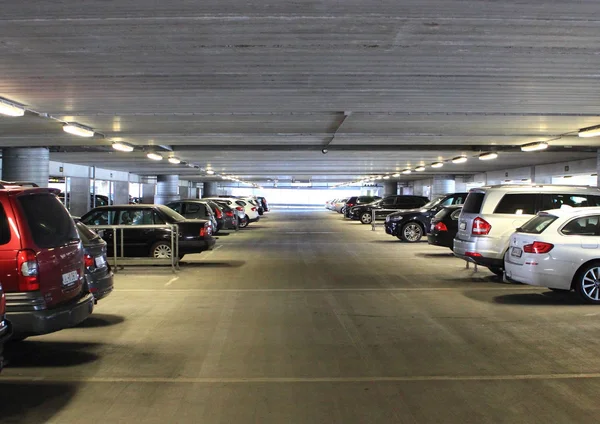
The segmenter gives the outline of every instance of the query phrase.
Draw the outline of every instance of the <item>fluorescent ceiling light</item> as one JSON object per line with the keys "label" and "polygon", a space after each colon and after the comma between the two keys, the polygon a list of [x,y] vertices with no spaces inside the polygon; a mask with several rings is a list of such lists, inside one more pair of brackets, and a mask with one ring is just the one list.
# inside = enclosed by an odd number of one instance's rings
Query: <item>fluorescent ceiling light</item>
{"label": "fluorescent ceiling light", "polygon": [[374,178],[376,179],[374,180],[380,180],[384,178],[382,176],[378,176]]}
{"label": "fluorescent ceiling light", "polygon": [[72,123],[68,123],[63,125],[63,130],[68,133],[82,137],[92,137],[94,136],[94,132],[91,128],[85,127],[81,125]]}
{"label": "fluorescent ceiling light", "polygon": [[431,166],[433,168],[439,168],[443,167],[443,163],[441,162],[434,162],[436,163],[432,163]]}
{"label": "fluorescent ceiling light", "polygon": [[172,156],[168,158],[168,161],[173,164],[180,164],[181,162],[182,161],[178,158],[174,156]]}
{"label": "fluorescent ceiling light", "polygon": [[163,158],[160,154],[153,152],[149,152],[148,154],[147,152],[147,157],[152,160],[159,161],[163,159]]}
{"label": "fluorescent ceiling light", "polygon": [[212,175],[216,172],[210,169],[207,169],[206,172],[208,175]]}
{"label": "fluorescent ceiling light", "polygon": [[452,163],[457,164],[463,163],[467,162],[468,158],[465,156],[460,156],[452,159]]}
{"label": "fluorescent ceiling light", "polygon": [[112,148],[118,151],[125,152],[131,152],[134,150],[134,146],[130,144],[122,142],[115,142],[112,144]]}
{"label": "fluorescent ceiling light", "polygon": [[426,167],[425,169],[425,166],[418,166],[420,167],[416,167],[414,170],[418,172],[422,172],[425,171]]}
{"label": "fluorescent ceiling light", "polygon": [[23,116],[25,112],[24,108],[6,100],[0,99],[0,114],[15,117]]}
{"label": "fluorescent ceiling light", "polygon": [[396,173],[392,175],[395,179],[396,178],[400,177],[400,173]]}
{"label": "fluorescent ceiling light", "polygon": [[524,152],[529,152],[543,150],[547,148],[548,148],[548,143],[544,142],[536,142],[527,144],[521,146],[521,150]]}
{"label": "fluorescent ceiling light", "polygon": [[600,125],[595,125],[597,126],[587,127],[579,130],[578,135],[580,137],[593,137],[600,136]]}
{"label": "fluorescent ceiling light", "polygon": [[390,177],[390,176],[387,175],[382,178],[386,180],[391,178]]}
{"label": "fluorescent ceiling light", "polygon": [[410,169],[406,169],[402,171],[402,174],[410,174],[412,171]]}
{"label": "fluorescent ceiling light", "polygon": [[497,158],[498,156],[498,154],[494,152],[490,152],[488,153],[484,153],[480,155],[479,154],[479,159],[482,160],[492,160]]}

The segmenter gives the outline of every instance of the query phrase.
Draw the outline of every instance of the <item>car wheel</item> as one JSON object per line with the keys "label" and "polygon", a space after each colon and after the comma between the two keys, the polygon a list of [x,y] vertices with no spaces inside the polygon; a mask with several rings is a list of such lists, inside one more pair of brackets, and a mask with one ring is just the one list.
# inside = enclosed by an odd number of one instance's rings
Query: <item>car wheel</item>
{"label": "car wheel", "polygon": [[499,277],[503,277],[504,276],[504,272],[503,268],[495,267],[489,267],[488,269],[493,273]]}
{"label": "car wheel", "polygon": [[152,246],[151,251],[151,257],[159,259],[170,259],[172,256],[172,252],[171,245],[166,242],[157,242]]}
{"label": "car wheel", "polygon": [[600,263],[594,262],[583,267],[577,274],[575,284],[575,289],[577,292],[585,302],[595,304],[600,304]]}
{"label": "car wheel", "polygon": [[403,225],[401,231],[401,240],[412,243],[420,241],[423,235],[423,228],[418,223],[414,222],[410,222]]}
{"label": "car wheel", "polygon": [[246,216],[240,220],[239,224],[239,228],[245,228],[247,227],[249,223],[249,219],[248,216]]}
{"label": "car wheel", "polygon": [[360,220],[362,224],[371,224],[372,222],[372,214],[367,212],[366,212],[362,214]]}

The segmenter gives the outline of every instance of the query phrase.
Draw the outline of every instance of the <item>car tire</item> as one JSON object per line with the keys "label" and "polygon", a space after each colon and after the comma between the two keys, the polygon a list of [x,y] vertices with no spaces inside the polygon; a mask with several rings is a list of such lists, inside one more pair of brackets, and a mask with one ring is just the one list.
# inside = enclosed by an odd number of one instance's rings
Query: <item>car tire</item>
{"label": "car tire", "polygon": [[504,272],[503,268],[497,267],[488,267],[489,270],[497,276],[503,278],[504,274]]}
{"label": "car tire", "polygon": [[152,247],[150,251],[150,257],[161,259],[170,259],[172,256],[172,251],[170,243],[163,241],[155,243]]}
{"label": "car tire", "polygon": [[246,215],[239,223],[239,228],[246,228],[248,226],[249,222],[249,217]]}
{"label": "car tire", "polygon": [[372,214],[367,212],[366,212],[361,215],[360,220],[361,223],[367,225],[372,223]]}
{"label": "car tire", "polygon": [[576,275],[574,283],[575,287],[575,290],[585,303],[600,304],[600,262],[591,262],[580,269]]}
{"label": "car tire", "polygon": [[419,242],[422,238],[424,234],[424,229],[419,223],[415,222],[408,222],[402,226],[400,233],[400,239],[405,242],[414,243]]}

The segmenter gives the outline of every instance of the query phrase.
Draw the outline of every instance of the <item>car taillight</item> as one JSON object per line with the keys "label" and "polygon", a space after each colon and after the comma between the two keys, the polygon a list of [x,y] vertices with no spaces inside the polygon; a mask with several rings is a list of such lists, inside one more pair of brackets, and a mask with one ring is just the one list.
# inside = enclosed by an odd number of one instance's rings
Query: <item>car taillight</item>
{"label": "car taillight", "polygon": [[210,224],[208,223],[206,223],[200,230],[200,234],[199,232],[200,237],[204,237],[212,234],[212,228]]}
{"label": "car taillight", "polygon": [[238,207],[237,205],[236,210],[241,211],[243,211],[243,208],[239,206]]}
{"label": "car taillight", "polygon": [[217,218],[221,218],[222,216],[222,214],[220,210],[218,209],[216,209],[216,216]]}
{"label": "car taillight", "polygon": [[86,268],[90,268],[94,266],[95,264],[94,259],[91,255],[87,254],[84,257],[84,263]]}
{"label": "car taillight", "polygon": [[35,291],[40,289],[39,285],[38,264],[35,252],[31,250],[20,250],[17,254],[18,280],[18,287],[19,291]]}
{"label": "car taillight", "polygon": [[226,216],[231,217],[235,216],[234,215],[232,211],[227,211],[225,212]]}
{"label": "car taillight", "polygon": [[352,207],[355,205],[352,203],[347,203],[346,207],[347,206],[348,207]]}
{"label": "car taillight", "polygon": [[256,207],[252,207],[251,209],[254,213],[257,209]]}
{"label": "car taillight", "polygon": [[442,222],[438,222],[435,226],[434,228],[438,231],[448,231],[447,226]]}
{"label": "car taillight", "polygon": [[535,241],[533,244],[528,244],[523,246],[523,251],[527,253],[542,254],[547,253],[553,249],[554,245],[549,243]]}
{"label": "car taillight", "polygon": [[478,217],[474,219],[472,227],[472,234],[475,235],[486,235],[490,232],[492,227],[488,222],[483,219],[479,217]]}

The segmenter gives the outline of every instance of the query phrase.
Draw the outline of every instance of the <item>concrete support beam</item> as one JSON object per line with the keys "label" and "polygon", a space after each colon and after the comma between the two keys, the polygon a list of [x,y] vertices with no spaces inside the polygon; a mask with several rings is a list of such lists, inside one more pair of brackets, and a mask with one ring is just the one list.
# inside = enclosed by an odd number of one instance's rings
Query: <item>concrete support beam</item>
{"label": "concrete support beam", "polygon": [[218,187],[217,182],[204,182],[203,185],[203,192],[202,196],[205,197],[210,197],[217,196],[218,194]]}
{"label": "concrete support beam", "polygon": [[129,203],[129,182],[121,181],[114,181],[114,198],[113,200],[115,205],[123,205]]}
{"label": "concrete support beam", "polygon": [[395,195],[399,194],[398,193],[398,184],[396,181],[390,182],[391,181],[387,181],[385,182],[384,183],[384,196]]}
{"label": "concrete support beam", "polygon": [[69,210],[73,216],[81,216],[87,212],[91,207],[90,203],[91,199],[90,192],[90,179],[81,177],[70,177]]}
{"label": "concrete support beam", "polygon": [[37,147],[35,148],[6,148],[2,149],[2,179],[9,181],[28,181],[33,182],[42,187],[48,187],[49,171],[49,148]]}
{"label": "concrete support beam", "polygon": [[142,185],[142,203],[147,204],[154,204],[155,202],[156,185],[154,184],[149,183],[145,183],[143,184]]}
{"label": "concrete support beam", "polygon": [[441,195],[452,193],[456,191],[456,186],[454,177],[451,175],[437,175],[432,178],[431,193],[431,198]]}
{"label": "concrete support beam", "polygon": [[175,201],[180,199],[179,188],[179,175],[159,175],[157,178],[156,194],[155,201],[156,204],[166,204],[170,202]]}

